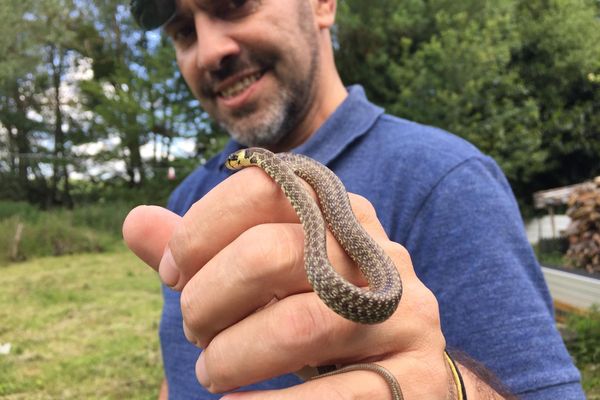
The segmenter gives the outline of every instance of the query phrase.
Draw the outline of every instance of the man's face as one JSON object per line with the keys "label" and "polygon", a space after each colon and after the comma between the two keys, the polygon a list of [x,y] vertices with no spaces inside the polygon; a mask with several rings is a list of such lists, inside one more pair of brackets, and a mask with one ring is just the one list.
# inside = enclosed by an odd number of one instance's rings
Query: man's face
{"label": "man's face", "polygon": [[187,83],[206,111],[228,131],[236,141],[249,146],[274,146],[294,130],[306,115],[315,92],[317,68],[319,63],[318,40],[310,0],[177,0],[178,15],[166,25],[166,31],[174,40],[178,64]]}

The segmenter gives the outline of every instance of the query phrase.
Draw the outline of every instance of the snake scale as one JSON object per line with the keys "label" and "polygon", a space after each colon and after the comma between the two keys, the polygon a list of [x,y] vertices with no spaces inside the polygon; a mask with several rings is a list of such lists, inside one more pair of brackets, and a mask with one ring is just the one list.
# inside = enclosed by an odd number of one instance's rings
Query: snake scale
{"label": "snake scale", "polygon": [[[332,310],[348,320],[363,324],[375,324],[385,321],[394,313],[402,295],[402,283],[398,272],[393,262],[361,226],[353,213],[345,187],[333,172],[318,162],[306,156],[289,153],[273,153],[263,148],[247,148],[231,154],[226,161],[226,167],[233,170],[254,166],[259,167],[279,185],[292,205],[303,227],[304,235],[304,262],[308,281],[322,301]],[[336,272],[329,261],[326,248],[326,236],[327,226],[347,254],[358,266],[368,283],[368,289],[355,286]],[[363,363],[344,367],[318,376],[322,377],[355,370],[369,370],[377,373],[385,379],[389,386],[394,400],[402,399],[401,391],[397,381],[391,373],[377,364]],[[302,183],[300,178],[308,183],[316,192],[318,204]]]}
{"label": "snake scale", "polygon": [[[250,148],[236,152],[229,156],[225,166],[231,169],[238,169],[250,166],[256,166],[262,169],[280,186],[294,208],[303,227],[305,237],[304,252],[306,274],[313,289],[327,306],[343,317],[358,323],[371,324],[383,322],[393,314],[397,307],[402,293],[402,286],[399,274],[393,262],[360,225],[353,214],[345,187],[335,174],[319,163],[305,156],[289,153],[275,154],[263,148]],[[368,290],[353,285],[335,271],[328,260],[326,248],[326,226],[328,226],[335,238],[350,257],[358,266],[370,285]],[[303,185],[298,177],[306,181],[316,192],[321,209]]]}

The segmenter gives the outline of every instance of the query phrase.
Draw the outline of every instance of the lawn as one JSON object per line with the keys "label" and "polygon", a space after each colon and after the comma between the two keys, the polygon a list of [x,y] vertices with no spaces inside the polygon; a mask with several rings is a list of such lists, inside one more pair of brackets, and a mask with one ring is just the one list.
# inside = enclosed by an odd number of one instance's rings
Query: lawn
{"label": "lawn", "polygon": [[162,378],[160,353],[158,347],[157,328],[161,305],[160,284],[154,273],[123,248],[113,253],[40,258],[27,262],[0,266],[0,345],[10,343],[10,352],[0,356],[0,399],[155,399]]}
{"label": "lawn", "polygon": [[[11,347],[9,354],[0,354],[0,400],[71,399],[156,399],[162,375],[157,329],[161,305],[160,284],[154,273],[120,245],[117,250],[109,253],[40,258],[25,262],[0,266],[0,347],[9,342]],[[600,372],[598,364],[593,362],[582,365],[584,384],[589,400],[600,400]],[[598,334],[594,332],[585,343],[597,343]]]}

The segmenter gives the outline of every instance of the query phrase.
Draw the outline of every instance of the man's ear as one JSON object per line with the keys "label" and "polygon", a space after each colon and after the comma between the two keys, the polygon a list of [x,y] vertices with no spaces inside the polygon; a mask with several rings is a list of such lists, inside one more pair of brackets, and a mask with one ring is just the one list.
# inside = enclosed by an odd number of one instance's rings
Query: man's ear
{"label": "man's ear", "polygon": [[318,25],[320,29],[326,28],[327,29],[332,27],[335,22],[335,18],[337,5],[337,0],[312,0],[315,8],[315,17]]}

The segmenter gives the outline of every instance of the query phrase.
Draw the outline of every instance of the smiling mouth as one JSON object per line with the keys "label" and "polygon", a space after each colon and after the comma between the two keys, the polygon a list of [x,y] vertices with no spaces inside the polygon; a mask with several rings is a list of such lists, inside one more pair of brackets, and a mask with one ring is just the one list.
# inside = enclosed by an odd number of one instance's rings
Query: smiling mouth
{"label": "smiling mouth", "polygon": [[232,85],[223,90],[218,92],[219,96],[225,99],[229,99],[235,97],[243,92],[255,82],[261,78],[264,73],[265,72],[261,71],[245,77]]}

